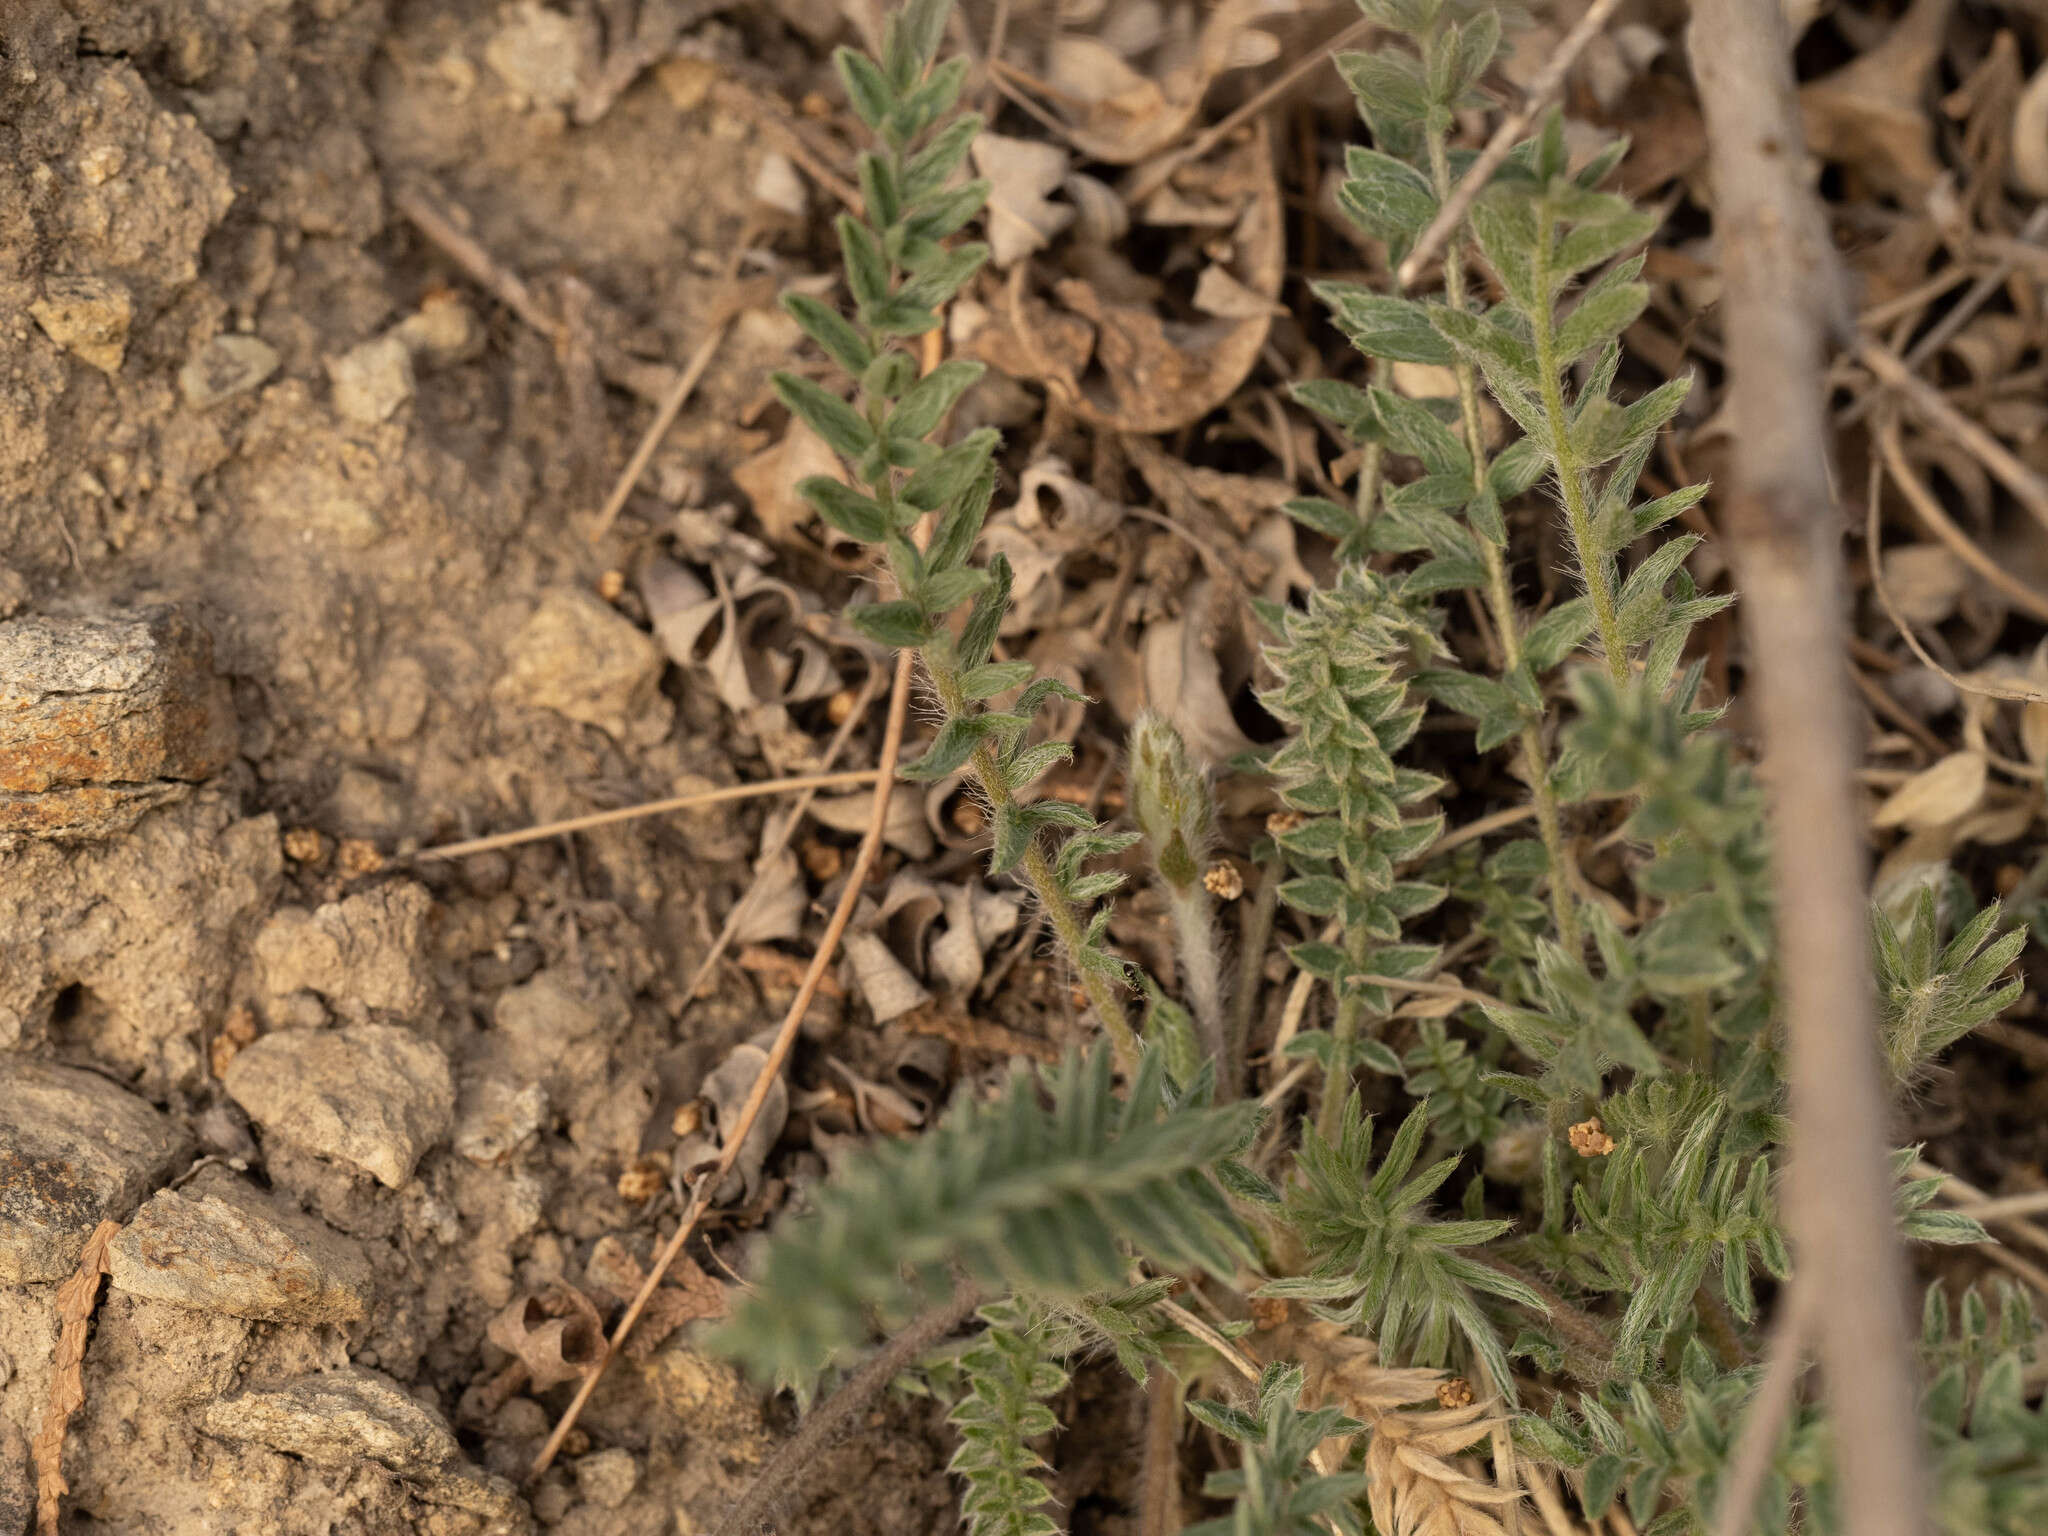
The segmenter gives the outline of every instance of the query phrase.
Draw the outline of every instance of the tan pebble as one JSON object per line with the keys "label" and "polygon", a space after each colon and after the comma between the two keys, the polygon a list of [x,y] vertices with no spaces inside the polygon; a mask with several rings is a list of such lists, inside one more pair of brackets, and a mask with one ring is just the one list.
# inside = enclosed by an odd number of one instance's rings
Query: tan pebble
{"label": "tan pebble", "polygon": [[843,850],[834,845],[811,839],[804,844],[801,853],[802,863],[812,878],[822,882],[831,880],[842,871],[845,861]]}
{"label": "tan pebble", "polygon": [[663,1158],[650,1156],[638,1159],[621,1173],[616,1186],[619,1197],[631,1204],[643,1204],[657,1195],[666,1187],[669,1173],[668,1161]]}
{"label": "tan pebble", "polygon": [[625,577],[622,571],[615,569],[607,569],[597,580],[597,592],[607,602],[616,602],[625,589]]}
{"label": "tan pebble", "polygon": [[296,863],[316,865],[325,861],[329,850],[328,841],[323,833],[311,827],[300,827],[287,830],[282,837],[283,852]]}

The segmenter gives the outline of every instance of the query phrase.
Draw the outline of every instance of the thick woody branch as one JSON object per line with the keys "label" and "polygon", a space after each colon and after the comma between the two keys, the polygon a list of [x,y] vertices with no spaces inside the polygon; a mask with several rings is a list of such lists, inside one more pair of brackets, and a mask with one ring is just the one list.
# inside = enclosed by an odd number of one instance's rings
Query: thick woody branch
{"label": "thick woody branch", "polygon": [[1922,1536],[1926,1507],[1904,1296],[1903,1255],[1895,1226],[1866,923],[1865,869],[1853,776],[1859,754],[1848,683],[1840,531],[1827,471],[1826,353],[1848,324],[1838,268],[1819,207],[1803,182],[1804,151],[1787,38],[1777,0],[1697,0],[1690,42],[1710,146],[1737,457],[1725,518],[1733,543],[1773,812],[1780,952],[1793,1131],[1787,1210],[1803,1280],[1829,1299],[1816,1324],[1821,1368],[1835,1423],[1846,1528],[1864,1536]]}

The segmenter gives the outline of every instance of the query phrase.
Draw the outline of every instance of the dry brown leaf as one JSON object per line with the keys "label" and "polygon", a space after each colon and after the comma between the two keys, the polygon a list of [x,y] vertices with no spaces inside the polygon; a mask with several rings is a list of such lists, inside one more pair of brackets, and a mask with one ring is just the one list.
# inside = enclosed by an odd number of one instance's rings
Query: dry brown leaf
{"label": "dry brown leaf", "polygon": [[[1049,51],[1045,85],[1068,124],[1066,137],[1088,157],[1112,164],[1134,164],[1177,146],[1193,125],[1209,86],[1221,73],[1259,65],[1277,56],[1279,42],[1253,25],[1263,19],[1297,11],[1297,0],[1222,0],[1211,7],[1198,33],[1191,29],[1194,7],[1177,7],[1171,21],[1154,22],[1155,9],[1138,3],[1107,7],[1110,24],[1094,37],[1070,32],[1055,39]],[[1079,19],[1070,9],[1065,19]]]}
{"label": "dry brown leaf", "polygon": [[776,544],[801,546],[806,542],[799,533],[816,515],[794,488],[807,476],[825,476],[845,484],[847,474],[838,456],[803,421],[793,418],[781,441],[735,466],[731,479],[748,497],[768,539]]}
{"label": "dry brown leaf", "polygon": [[[725,1284],[706,1274],[692,1258],[679,1255],[649,1299],[622,1350],[630,1359],[645,1360],[682,1325],[701,1318],[725,1317],[729,1305]],[[590,1283],[617,1305],[630,1304],[646,1281],[646,1271],[622,1239],[609,1234],[596,1244],[585,1269]]]}
{"label": "dry brown leaf", "polygon": [[[767,1044],[772,1040],[772,1030],[736,1046],[704,1080],[696,1101],[701,1111],[698,1129],[679,1141],[673,1162],[684,1178],[692,1178],[722,1155],[724,1128],[733,1126],[768,1060]],[[711,1196],[712,1203],[752,1202],[758,1189],[767,1156],[781,1136],[789,1118],[789,1095],[786,1080],[779,1074],[771,1083],[760,1111],[727,1176]]]}
{"label": "dry brown leaf", "polygon": [[854,983],[878,1023],[885,1023],[928,1003],[932,996],[892,952],[887,943],[876,932],[847,932],[841,943],[853,975]]}
{"label": "dry brown leaf", "polygon": [[1944,170],[1933,145],[1933,124],[1927,95],[1955,0],[1916,0],[1881,43],[1839,69],[1801,88],[1800,102],[1809,148],[1820,156],[1855,168],[1877,192],[1896,196],[1917,211]]}
{"label": "dry brown leaf", "polygon": [[1958,557],[1943,544],[1923,543],[1886,549],[1883,559],[1885,586],[1903,617],[1920,626],[1938,625],[1951,615],[1969,583],[1969,575]]}
{"label": "dry brown leaf", "polygon": [[1988,779],[1988,762],[1977,752],[1955,752],[1906,781],[1887,798],[1872,818],[1878,828],[1902,827],[1916,831],[1943,827],[1971,813],[1982,802]]}
{"label": "dry brown leaf", "polygon": [[[1497,1511],[1518,1501],[1520,1494],[1466,1474],[1446,1461],[1489,1437],[1501,1421],[1496,1404],[1475,1402],[1452,1408],[1413,1406],[1438,1403],[1438,1389],[1450,1378],[1438,1369],[1382,1367],[1375,1344],[1322,1320],[1300,1321],[1291,1310],[1277,1326],[1262,1333],[1266,1354],[1301,1361],[1306,1373],[1304,1401],[1330,1401],[1370,1428],[1366,1465],[1369,1505],[1376,1527],[1387,1536],[1504,1536]],[[1342,1462],[1350,1441],[1338,1438],[1324,1444],[1334,1464]]]}
{"label": "dry brown leaf", "polygon": [[538,1391],[589,1375],[605,1350],[603,1322],[596,1308],[581,1291],[560,1281],[542,1291],[517,1297],[494,1317],[486,1329],[489,1341],[514,1356],[526,1370],[531,1389]]}
{"label": "dry brown leaf", "polygon": [[103,1219],[88,1238],[75,1273],[58,1288],[55,1308],[60,1326],[44,1418],[31,1448],[37,1472],[37,1521],[39,1536],[57,1536],[62,1496],[70,1490],[62,1471],[62,1453],[69,1421],[85,1399],[82,1369],[90,1322],[97,1305],[101,1279],[107,1268],[107,1249],[122,1225]]}
{"label": "dry brown leaf", "polygon": [[1069,173],[1069,152],[1054,144],[983,132],[975,138],[971,151],[977,172],[991,184],[983,216],[993,265],[1006,270],[1022,258],[1043,249],[1077,217],[1075,207],[1051,201],[1050,194],[1061,189]]}
{"label": "dry brown leaf", "polygon": [[837,1059],[828,1057],[827,1064],[845,1083],[853,1098],[858,1125],[865,1133],[897,1137],[904,1136],[924,1122],[924,1110],[894,1087],[864,1078]]}
{"label": "dry brown leaf", "polygon": [[[1069,275],[1052,285],[1058,307],[1048,306],[1026,286],[1027,267],[1013,267],[1001,314],[972,338],[972,355],[1014,376],[1035,379],[1068,401],[1078,414],[1099,425],[1142,435],[1172,431],[1196,421],[1225,402],[1247,378],[1271,327],[1270,307],[1239,317],[1182,318],[1149,297],[1150,279],[1133,285],[1125,266],[1097,261],[1081,275]],[[1144,223],[1215,230],[1201,245],[1218,275],[1207,279],[1211,298],[1225,281],[1242,290],[1233,307],[1248,310],[1251,297],[1269,306],[1277,300],[1283,273],[1281,204],[1263,120],[1208,159],[1184,166],[1138,213]]]}

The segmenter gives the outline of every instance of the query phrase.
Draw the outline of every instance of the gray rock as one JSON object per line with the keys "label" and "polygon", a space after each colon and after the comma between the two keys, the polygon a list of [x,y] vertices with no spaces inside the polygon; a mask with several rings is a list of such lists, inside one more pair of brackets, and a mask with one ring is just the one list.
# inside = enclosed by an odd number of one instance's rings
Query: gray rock
{"label": "gray rock", "polygon": [[19,835],[62,838],[103,836],[126,830],[142,812],[217,772],[234,757],[239,740],[228,684],[213,671],[211,637],[178,609],[159,607],[70,616],[31,616],[0,622],[0,847]]}
{"label": "gray rock", "polygon": [[510,646],[507,668],[494,686],[494,696],[505,701],[545,709],[604,730],[617,739],[626,739],[635,722],[659,709],[658,683],[664,663],[663,653],[654,640],[594,594],[579,588],[550,590]]}
{"label": "gray rock", "polygon": [[50,339],[89,364],[112,376],[120,371],[134,311],[128,290],[120,283],[104,277],[63,276],[46,279],[43,297],[29,305],[30,312]]}
{"label": "gray rock", "polygon": [[488,1165],[501,1161],[542,1127],[547,1113],[547,1095],[540,1083],[520,1084],[498,1073],[471,1076],[464,1085],[453,1137],[454,1151],[475,1162]]}
{"label": "gray rock", "polygon": [[295,1030],[268,1034],[236,1054],[223,1077],[225,1087],[266,1135],[314,1154],[356,1166],[394,1189],[408,1182],[421,1154],[447,1137],[452,1126],[454,1091],[447,1059],[438,1047],[395,1025],[368,1024],[331,1032]]}
{"label": "gray rock", "polygon": [[178,375],[180,391],[189,406],[204,410],[222,401],[255,389],[273,374],[281,361],[276,350],[257,337],[231,334],[214,337],[187,362]]}
{"label": "gray rock", "polygon": [[0,1416],[0,1536],[27,1536],[35,1507],[34,1486],[27,1439],[11,1420]]}
{"label": "gray rock", "polygon": [[0,1286],[63,1280],[74,1271],[87,1238],[102,1219],[124,1219],[144,1193],[165,1175],[187,1146],[181,1130],[147,1103],[95,1074],[8,1054],[0,1055]]}
{"label": "gray rock", "polygon": [[392,1379],[362,1367],[348,1366],[336,1371],[298,1378],[278,1388],[248,1392],[211,1404],[202,1423],[206,1432],[224,1439],[255,1443],[325,1466],[352,1467],[364,1459],[372,1459],[414,1484],[421,1497],[497,1518],[515,1513],[520,1502],[510,1484],[467,1463],[444,1417],[407,1394]]}
{"label": "gray rock", "polygon": [[305,1324],[353,1322],[367,1315],[372,1284],[371,1268],[357,1243],[219,1167],[209,1167],[181,1191],[162,1190],[147,1201],[109,1248],[112,1286],[140,1297],[242,1318]]}
{"label": "gray rock", "polygon": [[637,1486],[639,1471],[637,1463],[630,1451],[614,1447],[579,1458],[574,1467],[578,1487],[586,1499],[606,1509],[615,1510],[623,1505]]}
{"label": "gray rock", "polygon": [[320,994],[347,1020],[360,1022],[379,1012],[414,1019],[432,998],[432,976],[426,950],[426,920],[433,901],[423,886],[399,879],[313,910],[287,905],[272,915],[255,937],[253,949],[268,997],[282,999],[304,990]]}
{"label": "gray rock", "polygon": [[327,360],[333,402],[340,415],[361,425],[375,425],[389,419],[415,392],[411,354],[403,338],[388,334],[360,344],[344,354]]}

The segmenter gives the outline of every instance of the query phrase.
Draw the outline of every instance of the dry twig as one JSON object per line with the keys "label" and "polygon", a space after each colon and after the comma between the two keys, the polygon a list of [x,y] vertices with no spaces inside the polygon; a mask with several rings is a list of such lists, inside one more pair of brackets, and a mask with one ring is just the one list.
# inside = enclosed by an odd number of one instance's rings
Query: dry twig
{"label": "dry twig", "polygon": [[1806,1370],[1817,1319],[1820,1288],[1809,1282],[1789,1285],[1768,1346],[1763,1379],[1749,1403],[1714,1515],[1713,1536],[1743,1536],[1750,1527],[1756,1504],[1794,1406],[1798,1384]]}
{"label": "dry twig", "polygon": [[56,1300],[60,1331],[54,1358],[50,1390],[44,1418],[31,1448],[37,1471],[37,1527],[39,1536],[57,1536],[62,1496],[70,1490],[61,1470],[62,1453],[70,1417],[85,1401],[82,1369],[90,1324],[100,1292],[100,1282],[107,1269],[107,1249],[121,1224],[103,1219],[86,1242],[77,1272],[58,1289]]}
{"label": "dry twig", "polygon": [[880,849],[906,721],[915,653],[906,650],[899,655],[877,776],[878,786],[870,822],[829,923],[748,1096],[735,1118],[716,1166],[701,1177],[674,1233],[652,1266],[640,1290],[618,1322],[604,1355],[579,1387],[574,1398],[535,1459],[528,1478],[538,1478],[552,1462],[614,1356],[618,1353],[655,1291],[693,1233],[712,1197],[734,1166],[797,1038],[801,1022],[834,956]]}
{"label": "dry twig", "polygon": [[531,827],[422,849],[412,856],[416,863],[446,860],[660,814],[793,791],[810,791],[822,788],[855,787],[876,782],[884,773],[883,768],[851,770],[792,777],[767,782],[732,785],[550,822]]}
{"label": "dry twig", "polygon": [[1845,663],[1844,580],[1827,465],[1826,356],[1830,335],[1849,332],[1849,315],[1826,223],[1801,178],[1803,139],[1784,20],[1776,0],[1699,0],[1689,34],[1714,176],[1733,428],[1745,451],[1735,457],[1727,512],[1769,769],[1793,1132],[1787,1216],[1806,1281],[1831,1298],[1817,1328],[1826,1384],[1836,1420],[1845,1526],[1864,1536],[1920,1536],[1926,1511],[1913,1358],[1907,1335],[1903,1258],[1895,1225],[1867,928],[1863,851],[1853,788],[1857,751]]}

